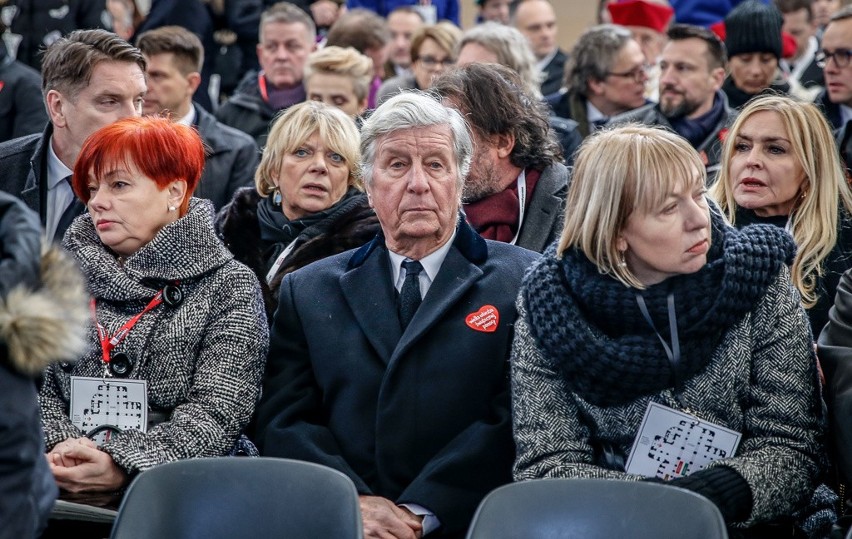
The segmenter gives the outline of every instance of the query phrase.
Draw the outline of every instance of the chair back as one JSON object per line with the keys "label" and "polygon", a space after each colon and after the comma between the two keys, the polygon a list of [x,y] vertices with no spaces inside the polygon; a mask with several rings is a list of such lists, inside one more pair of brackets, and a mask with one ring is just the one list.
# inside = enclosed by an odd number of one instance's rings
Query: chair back
{"label": "chair back", "polygon": [[617,538],[646,539],[681,539],[686,538],[727,539],[728,535],[722,515],[713,503],[696,493],[664,484],[630,481],[590,479],[543,479],[510,484],[496,489],[487,495],[478,508],[468,532],[467,539],[609,539]]}
{"label": "chair back", "polygon": [[175,461],[153,468],[138,475],[126,492],[112,530],[111,539],[191,539],[232,539],[242,537],[276,538],[323,537],[347,539],[363,539],[362,526],[357,492],[351,480],[342,473],[321,465],[288,459],[266,458],[225,457]]}

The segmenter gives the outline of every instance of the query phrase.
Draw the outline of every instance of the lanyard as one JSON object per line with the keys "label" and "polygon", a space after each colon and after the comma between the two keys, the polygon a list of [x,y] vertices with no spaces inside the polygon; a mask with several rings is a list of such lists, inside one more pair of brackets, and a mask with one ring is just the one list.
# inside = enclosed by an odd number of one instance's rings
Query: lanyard
{"label": "lanyard", "polygon": [[269,99],[268,95],[266,79],[263,70],[258,75],[258,81],[259,89],[262,98],[264,102],[269,103]]}
{"label": "lanyard", "polygon": [[267,284],[270,284],[287,257],[294,249],[299,238],[296,238],[285,248],[277,258],[269,271],[266,276],[266,280]]}
{"label": "lanyard", "polygon": [[681,384],[679,372],[679,366],[681,357],[673,292],[668,294],[667,299],[669,326],[671,342],[671,347],[657,330],[650,315],[645,302],[641,294],[636,293],[636,299],[641,312],[643,316],[658,337],[664,348],[673,372],[674,388],[674,397],[685,409],[686,407],[680,396]]}
{"label": "lanyard", "polygon": [[163,290],[160,290],[141,312],[136,315],[129,320],[110,338],[106,330],[98,320],[96,312],[96,300],[93,298],[90,303],[93,319],[96,324],[98,335],[102,350],[102,357],[105,367],[110,362],[112,350],[123,341],[141,317],[146,313],[160,305],[163,301]]}
{"label": "lanyard", "polygon": [[519,212],[518,228],[516,234],[509,244],[515,245],[520,233],[524,218],[525,210],[526,192],[526,185],[525,170],[522,170],[517,179],[517,184],[519,204],[520,207]]}

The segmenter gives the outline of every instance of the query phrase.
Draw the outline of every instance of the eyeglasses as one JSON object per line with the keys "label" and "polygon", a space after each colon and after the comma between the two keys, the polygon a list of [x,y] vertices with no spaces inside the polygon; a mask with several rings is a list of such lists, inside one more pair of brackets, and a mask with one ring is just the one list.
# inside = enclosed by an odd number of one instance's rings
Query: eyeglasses
{"label": "eyeglasses", "polygon": [[839,68],[844,68],[850,65],[850,58],[852,58],[852,50],[848,49],[838,49],[833,52],[828,52],[824,50],[820,50],[815,56],[815,60],[818,67],[823,68],[827,66],[829,60],[833,58],[836,66]]}
{"label": "eyeglasses", "polygon": [[440,65],[443,67],[449,67],[455,65],[455,60],[451,58],[438,59],[432,56],[423,56],[418,58],[418,61],[421,62],[423,66],[430,69]]}
{"label": "eyeglasses", "polygon": [[644,82],[647,78],[647,72],[652,67],[648,64],[644,64],[631,70],[624,72],[608,72],[606,76],[613,76],[625,78],[632,78],[636,82]]}

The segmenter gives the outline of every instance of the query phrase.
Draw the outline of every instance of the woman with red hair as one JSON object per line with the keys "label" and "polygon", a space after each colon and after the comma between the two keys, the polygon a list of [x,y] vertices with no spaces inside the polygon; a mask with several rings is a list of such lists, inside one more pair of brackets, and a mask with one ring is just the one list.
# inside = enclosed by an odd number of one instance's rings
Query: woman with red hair
{"label": "woman with red hair", "polygon": [[251,415],[258,395],[268,344],[267,322],[256,276],[233,257],[213,232],[213,207],[208,201],[190,197],[201,176],[205,151],[197,131],[163,118],[127,118],[97,131],[85,143],[75,165],[72,186],[77,197],[88,206],[88,214],[78,217],[65,234],[64,245],[76,258],[86,278],[91,298],[92,325],[89,350],[75,362],[49,366],[40,395],[48,461],[59,487],[74,492],[119,490],[136,473],[169,461],[187,458],[221,456],[232,451]]}

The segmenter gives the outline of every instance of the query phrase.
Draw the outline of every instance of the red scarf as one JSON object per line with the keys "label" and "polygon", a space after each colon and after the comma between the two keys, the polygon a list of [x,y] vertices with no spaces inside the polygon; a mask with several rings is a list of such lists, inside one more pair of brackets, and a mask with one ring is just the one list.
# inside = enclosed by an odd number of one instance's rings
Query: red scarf
{"label": "red scarf", "polygon": [[[513,182],[511,186],[503,191],[473,202],[464,205],[467,220],[482,237],[507,243],[511,242],[517,233],[520,210],[517,182]],[[525,212],[528,208],[537,182],[541,175],[540,171],[533,169],[527,169],[525,178],[526,182],[526,191]]]}

